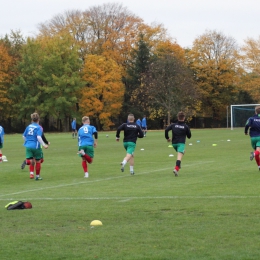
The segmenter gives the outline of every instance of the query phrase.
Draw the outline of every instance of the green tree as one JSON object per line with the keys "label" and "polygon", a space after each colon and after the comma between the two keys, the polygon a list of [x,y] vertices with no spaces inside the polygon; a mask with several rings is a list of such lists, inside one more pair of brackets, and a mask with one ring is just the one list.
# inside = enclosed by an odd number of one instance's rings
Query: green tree
{"label": "green tree", "polygon": [[165,56],[157,59],[152,63],[150,64],[148,72],[144,75],[143,82],[144,85],[147,90],[146,100],[150,104],[152,108],[156,107],[160,111],[164,111],[163,114],[167,116],[167,123],[170,124],[171,117],[181,110],[186,112],[188,116],[192,116],[195,112],[199,105],[199,94],[196,87],[191,70],[186,67],[185,64],[175,57],[173,56]]}
{"label": "green tree", "polygon": [[138,111],[143,111],[143,113],[146,113],[148,109],[148,106],[146,98],[147,94],[143,84],[142,85],[142,80],[144,76],[147,72],[152,59],[150,49],[148,43],[144,41],[144,36],[140,33],[139,40],[136,45],[136,48],[132,50],[132,58],[129,62],[127,69],[127,75],[124,80],[126,89],[124,100],[124,113],[126,114],[130,112],[130,111],[135,114],[141,113]]}
{"label": "green tree", "polygon": [[73,42],[69,35],[61,35],[63,34],[52,37],[39,37],[36,39],[28,39],[22,51],[22,59],[19,65],[19,70],[20,74],[16,83],[13,87],[13,91],[20,100],[16,100],[16,108],[18,109],[20,117],[29,116],[32,112],[36,111],[40,113],[41,117],[52,118],[56,119],[56,126],[58,130],[64,131],[69,131],[69,120],[77,111],[77,107],[79,91],[83,85],[80,75],[80,71],[82,64],[78,54],[78,49],[76,45],[73,46]]}

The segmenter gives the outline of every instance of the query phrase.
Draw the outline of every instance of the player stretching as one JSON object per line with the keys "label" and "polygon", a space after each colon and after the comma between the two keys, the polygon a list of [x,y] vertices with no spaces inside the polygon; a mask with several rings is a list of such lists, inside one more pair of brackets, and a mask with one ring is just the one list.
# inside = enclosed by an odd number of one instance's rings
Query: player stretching
{"label": "player stretching", "polygon": [[[165,130],[165,138],[166,138],[168,142],[172,141],[172,145],[175,150],[176,150],[177,154],[177,158],[176,165],[173,171],[173,172],[177,178],[178,174],[178,173],[181,167],[181,161],[185,151],[185,145],[186,137],[190,139],[191,137],[191,133],[190,129],[185,123],[185,115],[181,110],[177,115],[177,119],[178,119],[177,123],[174,123],[168,126]],[[171,129],[172,133],[172,139],[170,139],[168,133]]]}
{"label": "player stretching", "polygon": [[250,159],[251,160],[255,159],[257,165],[259,170],[260,170],[260,106],[256,106],[255,109],[255,115],[249,118],[246,123],[244,131],[246,136],[247,134],[248,136],[248,129],[251,141],[251,145],[254,150],[254,152],[251,152]]}
{"label": "player stretching", "polygon": [[134,122],[134,118],[135,119],[133,114],[128,114],[128,119],[129,123],[124,123],[117,129],[116,136],[116,141],[119,141],[120,137],[120,131],[124,131],[124,135],[123,144],[126,151],[126,155],[121,164],[121,171],[124,172],[124,167],[129,160],[130,166],[130,174],[134,176],[134,152],[136,145],[137,138],[143,138],[143,133],[140,127],[140,126],[135,123]]}
{"label": "player stretching", "polygon": [[[95,127],[91,125],[90,126],[90,121],[89,117],[85,116],[82,119],[83,126],[78,130],[78,146],[79,146],[78,150],[79,150],[78,154],[81,156],[82,160],[82,167],[86,176],[83,177],[88,178],[89,176],[87,163],[91,164],[93,162],[94,154],[94,150],[97,146],[98,133]],[[94,135],[95,139],[93,137]]]}

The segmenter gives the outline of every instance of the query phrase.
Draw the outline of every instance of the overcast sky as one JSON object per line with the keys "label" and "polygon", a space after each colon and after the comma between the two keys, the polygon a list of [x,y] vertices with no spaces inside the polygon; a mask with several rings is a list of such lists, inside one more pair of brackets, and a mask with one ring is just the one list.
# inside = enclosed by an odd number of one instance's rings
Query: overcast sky
{"label": "overcast sky", "polygon": [[184,47],[191,47],[195,38],[203,34],[207,30],[216,30],[234,38],[240,46],[247,37],[258,39],[260,35],[260,0],[126,0],[122,1],[104,0],[6,0],[0,0],[0,37],[10,33],[11,30],[16,30],[20,29],[24,36],[34,36],[37,31],[37,24],[50,20],[55,15],[64,13],[64,11],[78,9],[84,11],[92,6],[102,5],[104,3],[117,3],[121,4],[134,14],[143,19],[149,25],[153,22],[162,23],[171,37],[177,40],[177,43]]}

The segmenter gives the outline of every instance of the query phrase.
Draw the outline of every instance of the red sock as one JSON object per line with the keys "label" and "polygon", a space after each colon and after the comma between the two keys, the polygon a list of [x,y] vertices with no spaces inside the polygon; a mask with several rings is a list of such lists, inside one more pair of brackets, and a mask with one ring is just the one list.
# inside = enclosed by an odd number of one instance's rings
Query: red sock
{"label": "red sock", "polygon": [[41,163],[40,162],[36,162],[36,175],[40,175],[41,165]]}
{"label": "red sock", "polygon": [[30,159],[26,159],[26,165],[31,165],[31,160]]}
{"label": "red sock", "polygon": [[179,166],[175,166],[175,168],[178,172],[180,168],[179,167]]}
{"label": "red sock", "polygon": [[0,159],[2,157],[2,153],[0,153]]}
{"label": "red sock", "polygon": [[34,172],[34,165],[31,165],[30,163],[29,170],[30,172]]}
{"label": "red sock", "polygon": [[257,149],[254,153],[255,157],[254,155],[255,159],[255,160],[258,166],[260,166],[259,154],[260,154],[258,150]]}
{"label": "red sock", "polygon": [[44,161],[43,157],[40,161],[42,164]]}
{"label": "red sock", "polygon": [[92,159],[93,160],[89,155],[85,154],[84,156],[88,163],[92,163]]}
{"label": "red sock", "polygon": [[84,172],[87,172],[88,171],[87,166],[87,162],[83,160],[82,161],[82,165]]}

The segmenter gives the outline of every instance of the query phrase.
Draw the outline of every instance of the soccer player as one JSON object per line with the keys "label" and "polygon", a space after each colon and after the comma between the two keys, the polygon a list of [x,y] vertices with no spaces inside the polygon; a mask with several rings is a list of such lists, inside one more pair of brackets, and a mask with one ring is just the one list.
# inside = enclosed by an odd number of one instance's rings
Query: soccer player
{"label": "soccer player", "polygon": [[0,163],[2,163],[2,150],[1,150],[3,147],[4,140],[4,136],[5,132],[4,134],[4,129],[1,125],[0,127]]}
{"label": "soccer player", "polygon": [[74,139],[77,135],[76,122],[76,118],[73,118],[73,120],[71,124],[72,130],[72,138]]}
{"label": "soccer player", "polygon": [[[36,176],[35,180],[42,180],[41,176],[40,178],[41,164],[42,153],[41,144],[46,150],[48,147],[48,145],[44,143],[41,136],[42,136],[42,129],[40,125],[39,124],[40,118],[38,114],[39,113],[35,113],[31,114],[32,123],[26,127],[26,128],[23,134],[24,144],[26,148],[26,164],[29,165],[35,165],[36,171]],[[30,172],[30,178],[34,180],[34,172]]]}
{"label": "soccer player", "polygon": [[138,118],[136,122],[136,124],[140,126],[140,128],[142,124],[140,118]]}
{"label": "soccer player", "polygon": [[[185,151],[185,147],[186,137],[190,139],[191,137],[191,132],[189,127],[185,123],[185,115],[181,110],[177,115],[178,122],[170,124],[165,130],[165,137],[169,143],[170,142],[172,141],[172,145],[175,150],[177,153],[177,158],[176,165],[173,171],[174,175],[177,177],[179,171],[181,167],[181,161]],[[169,138],[168,132],[172,130],[172,138]]]}
{"label": "soccer player", "polygon": [[251,160],[255,159],[257,165],[259,170],[260,170],[260,106],[256,106],[255,109],[255,115],[249,118],[248,119],[246,122],[244,131],[245,135],[248,135],[248,129],[251,141],[251,145],[254,150],[254,152],[251,152],[250,159]]}
{"label": "soccer player", "polygon": [[129,162],[130,166],[130,174],[134,176],[134,152],[136,145],[137,138],[143,138],[143,133],[141,128],[135,122],[134,124],[134,119],[135,119],[133,114],[128,114],[128,119],[129,123],[124,123],[120,126],[118,128],[116,134],[116,141],[120,141],[120,132],[124,130],[124,135],[123,144],[126,151],[126,155],[121,163],[121,171],[124,172],[124,168],[127,162]]}
{"label": "soccer player", "polygon": [[[42,139],[45,144],[48,144],[49,147],[50,143],[46,138],[44,134],[42,126],[40,126],[42,130]],[[26,158],[22,163],[21,165],[21,169],[24,169],[27,164]],[[30,164],[28,165],[30,165],[29,169],[30,173],[33,172],[34,172],[34,165]],[[41,163],[42,163],[44,162],[43,153],[42,151],[42,154]],[[42,148],[40,149],[42,150]]]}
{"label": "soccer player", "polygon": [[82,167],[86,176],[83,177],[88,178],[89,176],[87,163],[91,164],[93,162],[94,154],[94,148],[96,148],[97,147],[98,133],[95,127],[91,125],[90,126],[90,121],[89,117],[85,116],[82,119],[83,126],[79,129],[78,134],[78,154],[81,156],[82,160]]}
{"label": "soccer player", "polygon": [[141,126],[143,133],[144,137],[146,137],[147,129],[147,122],[145,114],[141,122]]}

